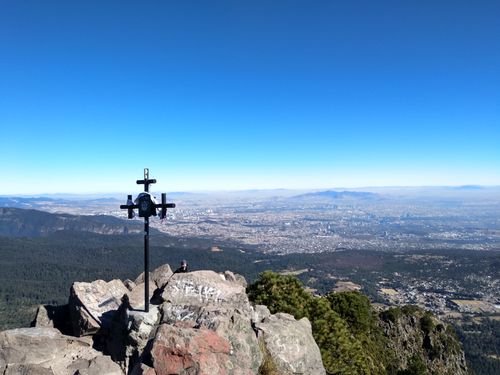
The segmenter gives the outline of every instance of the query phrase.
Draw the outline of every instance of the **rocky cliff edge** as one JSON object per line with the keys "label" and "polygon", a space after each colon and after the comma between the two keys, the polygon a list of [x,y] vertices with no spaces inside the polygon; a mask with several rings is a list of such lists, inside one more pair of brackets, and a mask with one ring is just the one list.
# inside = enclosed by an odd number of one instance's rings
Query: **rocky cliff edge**
{"label": "rocky cliff edge", "polygon": [[24,374],[39,375],[117,375],[122,374],[177,375],[325,375],[320,352],[312,336],[310,322],[305,318],[298,320],[285,313],[271,314],[265,305],[250,305],[246,292],[246,282],[244,278],[229,271],[222,273],[203,271],[173,274],[169,266],[165,264],[149,274],[151,300],[150,311],[145,313],[143,304],[145,280],[143,273],[134,281],[129,280],[95,281],[91,283],[76,282],[71,286],[68,306],[40,306],[32,327],[0,332],[0,375]]}

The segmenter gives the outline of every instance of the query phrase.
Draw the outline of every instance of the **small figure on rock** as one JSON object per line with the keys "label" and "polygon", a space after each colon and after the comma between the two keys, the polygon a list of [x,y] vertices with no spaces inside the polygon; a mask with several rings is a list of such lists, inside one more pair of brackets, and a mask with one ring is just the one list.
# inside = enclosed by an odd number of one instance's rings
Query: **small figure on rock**
{"label": "small figure on rock", "polygon": [[182,260],[179,268],[175,270],[174,274],[177,273],[184,273],[188,272],[188,267],[187,262],[186,260]]}

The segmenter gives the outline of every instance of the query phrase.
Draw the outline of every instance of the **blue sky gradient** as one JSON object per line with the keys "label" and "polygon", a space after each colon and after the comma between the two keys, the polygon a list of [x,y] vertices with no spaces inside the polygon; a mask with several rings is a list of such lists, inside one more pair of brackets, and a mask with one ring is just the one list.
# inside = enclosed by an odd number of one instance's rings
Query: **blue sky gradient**
{"label": "blue sky gradient", "polygon": [[25,194],[58,192],[87,193],[129,190],[146,166],[166,190],[244,189],[259,188],[325,188],[329,187],[487,184],[500,186],[500,1],[262,1],[180,1],[1,1],[0,9],[0,194]]}

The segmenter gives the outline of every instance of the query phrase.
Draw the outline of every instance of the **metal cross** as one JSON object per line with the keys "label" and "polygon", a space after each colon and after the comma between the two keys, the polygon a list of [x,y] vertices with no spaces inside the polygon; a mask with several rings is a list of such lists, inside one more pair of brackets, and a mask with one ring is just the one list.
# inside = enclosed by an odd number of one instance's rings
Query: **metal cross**
{"label": "metal cross", "polygon": [[[132,200],[132,195],[127,196],[127,205],[120,205],[120,209],[128,209],[128,218],[131,219],[135,216],[134,209],[139,209],[139,217],[144,217],[144,261],[145,269],[144,273],[145,287],[145,311],[149,313],[149,216],[156,216],[156,210],[161,207],[160,218],[163,219],[166,217],[167,208],[175,208],[175,203],[166,203],[166,193],[161,193],[161,203],[159,204],[154,202],[148,194],[140,194],[136,199],[137,205]],[[144,179],[135,181],[138,184],[144,184],[144,192],[149,193],[149,185],[156,183],[156,179],[149,179],[149,168],[144,168]]]}

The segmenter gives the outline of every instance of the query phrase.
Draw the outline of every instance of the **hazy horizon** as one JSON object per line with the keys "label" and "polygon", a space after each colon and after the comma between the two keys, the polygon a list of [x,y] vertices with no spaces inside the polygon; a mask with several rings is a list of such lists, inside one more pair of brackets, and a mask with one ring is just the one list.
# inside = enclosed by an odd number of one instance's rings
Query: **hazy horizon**
{"label": "hazy horizon", "polygon": [[[263,188],[241,189],[220,189],[180,190],[162,189],[156,185],[151,185],[150,190],[156,194],[160,190],[165,191],[169,194],[208,194],[231,193],[245,193],[286,192],[295,192],[293,193],[308,192],[341,191],[361,191],[372,192],[379,191],[387,193],[397,191],[429,192],[447,190],[457,192],[470,192],[500,189],[500,185],[488,185],[468,184],[466,185],[449,185],[399,186],[395,185],[391,186],[356,186],[354,187],[342,186],[307,188]],[[17,193],[0,193],[0,197],[41,198],[45,197],[49,198],[58,197],[105,197],[114,198],[131,193],[141,191],[141,185],[137,185],[132,189],[120,191],[69,192],[71,191],[49,192]]]}

